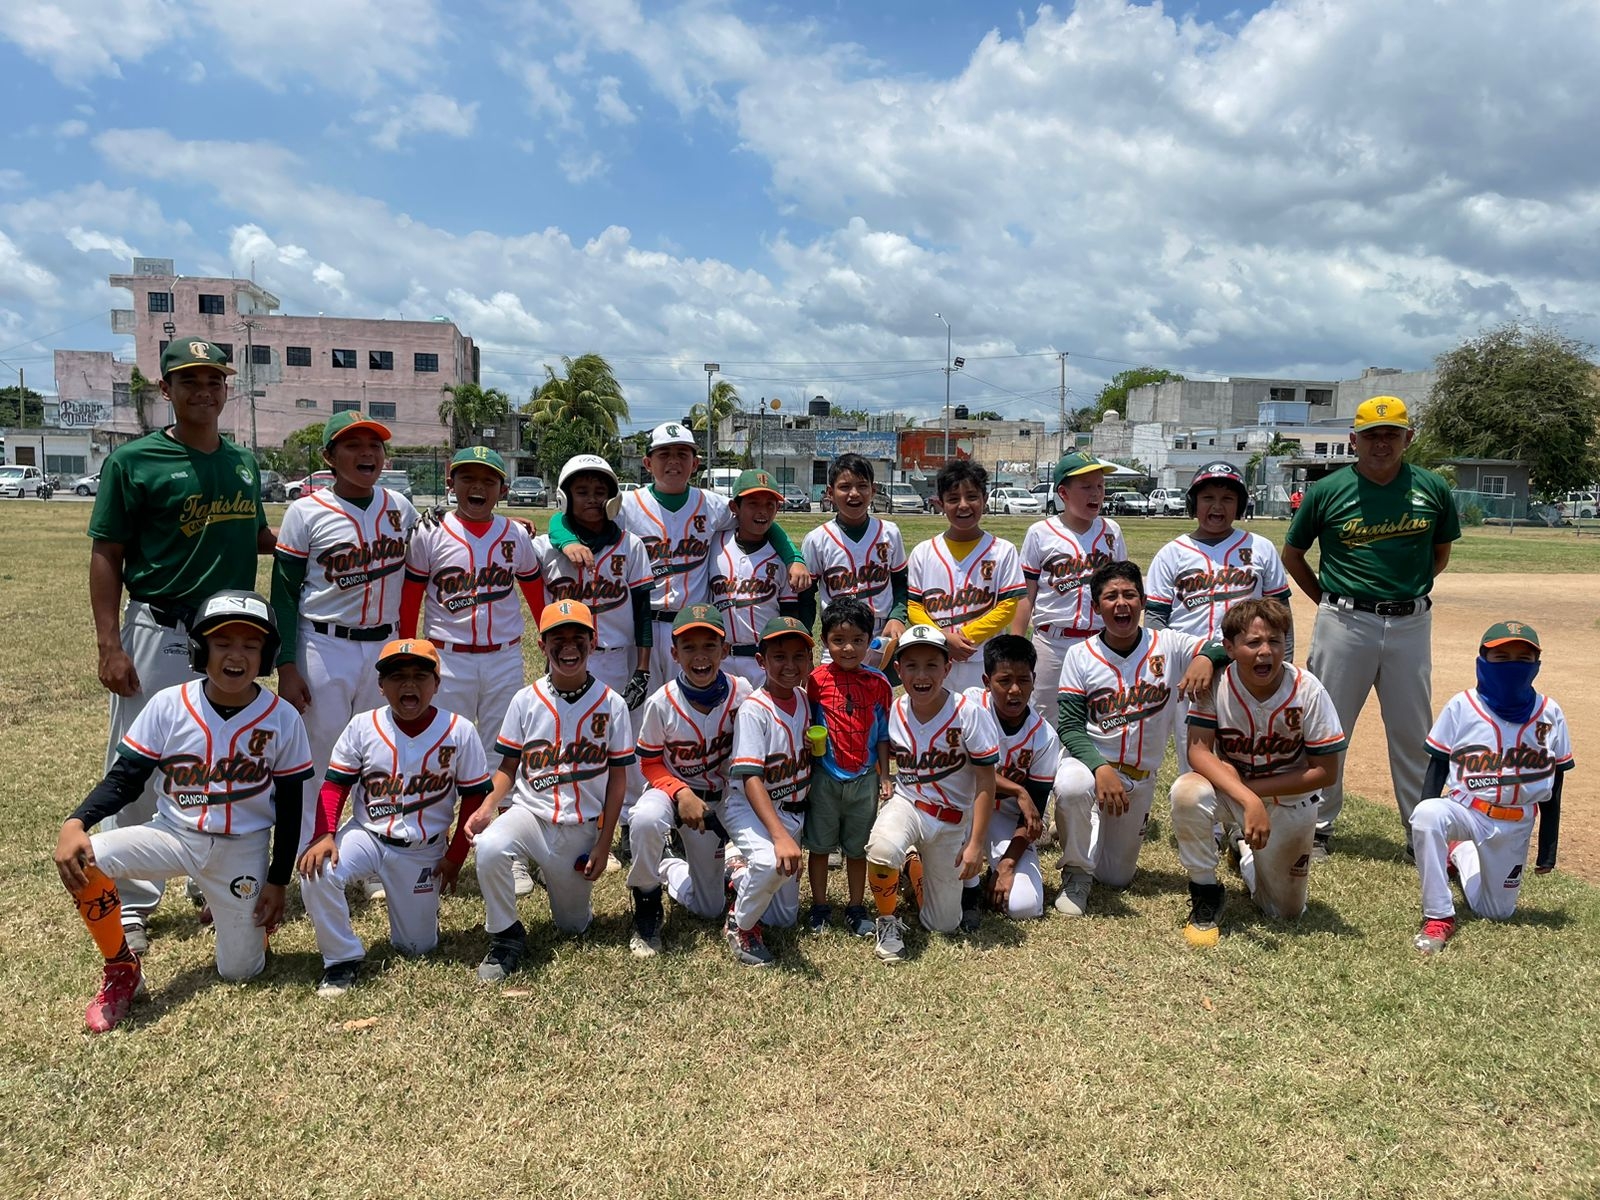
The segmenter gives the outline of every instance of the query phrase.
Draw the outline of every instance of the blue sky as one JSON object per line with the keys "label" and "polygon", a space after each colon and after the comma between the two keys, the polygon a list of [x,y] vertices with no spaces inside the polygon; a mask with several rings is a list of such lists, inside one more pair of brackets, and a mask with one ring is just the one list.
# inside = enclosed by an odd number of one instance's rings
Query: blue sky
{"label": "blue sky", "polygon": [[47,386],[54,347],[127,349],[104,315],[129,301],[104,283],[133,254],[173,257],[183,273],[254,273],[291,310],[379,317],[448,315],[483,346],[486,381],[522,398],[548,361],[593,350],[613,358],[641,425],[681,413],[705,387],[701,362],[719,360],[747,398],[825,395],[848,406],[933,414],[943,403],[944,312],[969,368],[953,382],[956,401],[1013,415],[1054,417],[1057,350],[1069,351],[1070,405],[1082,404],[1122,364],[1153,363],[1194,374],[1352,375],[1368,364],[1416,367],[1483,327],[1525,315],[1593,340],[1600,204],[1590,80],[1600,41],[1600,16],[1590,3],[1480,1],[1471,6],[1284,0],[1272,5],[1135,5],[1113,0],[1031,9],[947,0],[866,4],[566,2],[449,4],[437,0],[11,0],[0,13],[0,92],[14,117],[0,138],[0,359]]}

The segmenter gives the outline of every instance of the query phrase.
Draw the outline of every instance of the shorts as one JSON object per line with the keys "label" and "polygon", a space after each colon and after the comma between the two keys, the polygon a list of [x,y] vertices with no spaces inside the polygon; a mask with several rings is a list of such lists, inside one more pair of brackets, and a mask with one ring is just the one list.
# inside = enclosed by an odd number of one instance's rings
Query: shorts
{"label": "shorts", "polygon": [[876,770],[871,770],[849,781],[841,780],[825,771],[814,771],[808,793],[808,806],[801,838],[801,845],[811,853],[826,854],[838,849],[847,858],[856,859],[865,858],[866,846],[877,812],[878,775]]}

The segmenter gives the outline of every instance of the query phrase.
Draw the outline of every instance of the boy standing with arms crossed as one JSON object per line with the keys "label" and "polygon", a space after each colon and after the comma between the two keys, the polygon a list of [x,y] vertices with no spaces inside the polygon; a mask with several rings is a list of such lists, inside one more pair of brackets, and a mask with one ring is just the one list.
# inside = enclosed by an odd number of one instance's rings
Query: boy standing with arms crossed
{"label": "boy standing with arms crossed", "polygon": [[746,470],[735,481],[731,506],[738,527],[716,534],[708,561],[710,597],[723,616],[729,642],[729,657],[723,668],[730,675],[739,675],[758,687],[765,680],[755,662],[760,632],[773,617],[798,615],[797,601],[782,557],[771,535],[782,495],[766,471]]}

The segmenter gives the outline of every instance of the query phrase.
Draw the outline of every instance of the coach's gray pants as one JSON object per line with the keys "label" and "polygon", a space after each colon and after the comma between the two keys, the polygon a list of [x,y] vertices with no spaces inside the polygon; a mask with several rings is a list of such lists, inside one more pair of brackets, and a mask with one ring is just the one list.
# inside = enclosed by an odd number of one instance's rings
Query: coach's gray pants
{"label": "coach's gray pants", "polygon": [[[188,633],[182,629],[170,629],[158,624],[145,603],[131,600],[126,606],[121,633],[122,646],[134,664],[141,688],[132,698],[110,694],[110,725],[106,759],[107,772],[117,760],[117,746],[151,697],[159,691],[199,677],[189,666]],[[118,879],[125,917],[146,916],[157,907],[163,892],[164,879],[160,882],[131,878]],[[155,815],[158,774],[152,774],[143,793],[131,804],[104,820],[99,828],[105,831],[146,825]]]}
{"label": "coach's gray pants", "polygon": [[[1380,705],[1394,794],[1408,838],[1412,813],[1422,793],[1426,766],[1426,738],[1432,723],[1431,688],[1431,612],[1426,610],[1404,617],[1385,617],[1366,612],[1339,609],[1326,600],[1318,608],[1307,667],[1329,693],[1347,738],[1353,739],[1356,724],[1369,693],[1376,688]],[[1317,825],[1318,831],[1330,831],[1343,806],[1342,772],[1340,781],[1323,790]]]}

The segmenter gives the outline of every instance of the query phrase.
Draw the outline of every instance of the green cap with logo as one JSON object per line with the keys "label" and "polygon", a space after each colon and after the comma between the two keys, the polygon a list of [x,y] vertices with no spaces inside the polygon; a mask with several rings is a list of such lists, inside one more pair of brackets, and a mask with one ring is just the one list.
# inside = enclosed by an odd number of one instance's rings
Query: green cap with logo
{"label": "green cap with logo", "polygon": [[763,470],[752,469],[744,471],[738,476],[733,489],[732,498],[737,500],[747,495],[764,492],[772,495],[781,501],[784,495],[770,474]]}
{"label": "green cap with logo", "polygon": [[228,362],[227,356],[219,346],[209,341],[196,338],[173,338],[160,355],[160,374],[163,379],[177,371],[202,366],[215,367],[228,377],[237,373]]}
{"label": "green cap with logo", "polygon": [[703,604],[694,604],[686,607],[680,611],[672,623],[671,632],[673,637],[693,629],[702,628],[710,630],[725,638],[726,630],[721,613],[715,606]]}
{"label": "green cap with logo", "polygon": [[1511,620],[1496,623],[1487,630],[1480,642],[1480,648],[1486,649],[1512,643],[1520,642],[1532,646],[1536,651],[1541,649],[1539,638],[1535,628],[1525,622]]}
{"label": "green cap with logo", "polygon": [[804,638],[808,645],[814,645],[814,640],[809,629],[795,617],[779,616],[769,620],[763,628],[758,643],[762,645],[772,639],[792,635]]}
{"label": "green cap with logo", "polygon": [[363,415],[358,411],[345,411],[332,415],[324,425],[323,444],[324,449],[332,446],[339,437],[360,430],[367,430],[373,432],[382,440],[386,442],[391,439],[391,431],[381,423]]}
{"label": "green cap with logo", "polygon": [[1058,487],[1067,479],[1076,476],[1094,473],[1110,474],[1116,471],[1116,465],[1100,460],[1087,450],[1078,450],[1064,456],[1059,460],[1054,473],[1054,485]]}
{"label": "green cap with logo", "polygon": [[508,469],[502,456],[491,448],[479,445],[460,449],[450,460],[447,477],[452,474],[457,467],[465,465],[483,465],[498,473],[503,481],[508,479]]}

